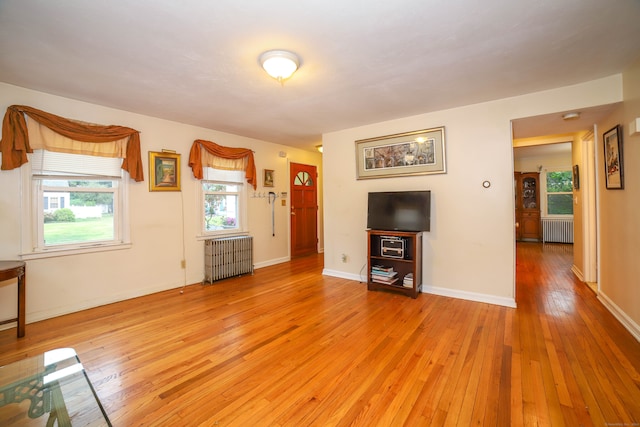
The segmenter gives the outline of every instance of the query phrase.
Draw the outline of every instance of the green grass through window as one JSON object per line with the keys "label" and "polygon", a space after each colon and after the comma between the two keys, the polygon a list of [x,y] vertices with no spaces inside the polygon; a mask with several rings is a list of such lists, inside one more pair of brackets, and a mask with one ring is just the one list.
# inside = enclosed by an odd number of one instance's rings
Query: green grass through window
{"label": "green grass through window", "polygon": [[45,246],[64,244],[110,240],[114,239],[114,224],[113,215],[104,215],[100,218],[77,219],[73,222],[49,222],[44,224],[44,232]]}

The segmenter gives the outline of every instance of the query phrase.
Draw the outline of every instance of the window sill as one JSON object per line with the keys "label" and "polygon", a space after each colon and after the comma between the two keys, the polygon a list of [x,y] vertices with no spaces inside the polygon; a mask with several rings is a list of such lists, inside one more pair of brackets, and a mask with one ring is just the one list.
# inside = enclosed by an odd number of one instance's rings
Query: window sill
{"label": "window sill", "polygon": [[91,253],[112,251],[130,249],[133,245],[130,243],[119,243],[117,244],[98,244],[85,247],[61,248],[50,248],[40,251],[20,254],[20,258],[23,260],[30,260],[34,259],[58,257]]}

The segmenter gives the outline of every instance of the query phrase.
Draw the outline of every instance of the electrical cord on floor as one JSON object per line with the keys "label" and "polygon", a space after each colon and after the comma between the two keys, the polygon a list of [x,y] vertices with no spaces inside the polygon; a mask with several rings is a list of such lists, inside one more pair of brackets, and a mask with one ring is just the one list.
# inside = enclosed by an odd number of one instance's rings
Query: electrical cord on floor
{"label": "electrical cord on floor", "polygon": [[[366,269],[367,265],[367,263],[365,263],[362,267],[359,274],[360,276],[360,282],[362,283],[366,283],[367,281],[366,276],[367,278],[366,271],[364,275],[363,274],[363,270]],[[364,280],[363,278],[364,276]]]}

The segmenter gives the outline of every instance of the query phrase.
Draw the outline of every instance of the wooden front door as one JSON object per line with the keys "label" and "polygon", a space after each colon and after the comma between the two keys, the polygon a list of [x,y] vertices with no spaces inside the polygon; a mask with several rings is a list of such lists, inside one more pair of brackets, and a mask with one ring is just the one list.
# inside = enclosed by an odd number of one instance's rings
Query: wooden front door
{"label": "wooden front door", "polygon": [[291,253],[292,257],[305,255],[317,252],[317,212],[318,208],[317,203],[317,172],[315,166],[292,163],[290,165],[290,178],[291,204],[290,208],[291,222]]}

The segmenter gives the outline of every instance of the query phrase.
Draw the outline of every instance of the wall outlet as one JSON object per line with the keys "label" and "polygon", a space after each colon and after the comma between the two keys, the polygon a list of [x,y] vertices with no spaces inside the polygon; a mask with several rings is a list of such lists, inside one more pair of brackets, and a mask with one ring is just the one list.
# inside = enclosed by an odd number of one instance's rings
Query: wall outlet
{"label": "wall outlet", "polygon": [[180,264],[182,269],[186,269],[186,260],[181,260],[181,264]]}
{"label": "wall outlet", "polygon": [[347,255],[343,253],[341,256],[341,259],[343,263],[346,263],[348,259]]}

